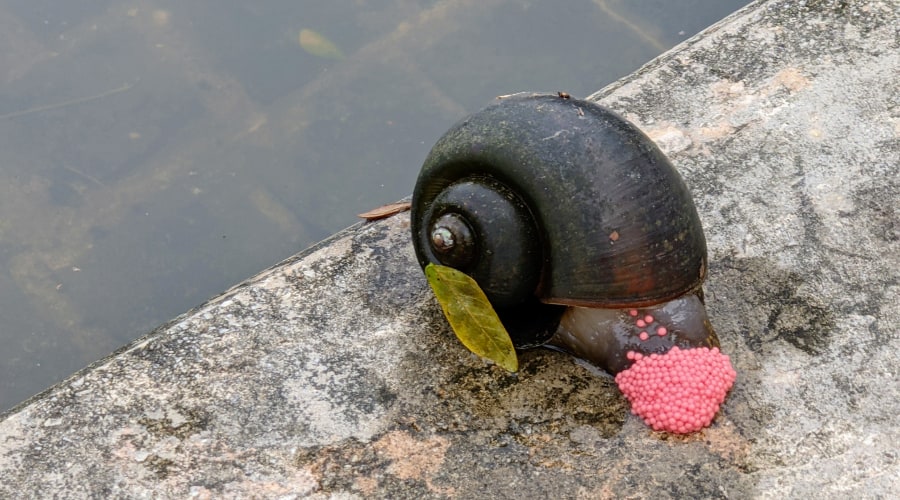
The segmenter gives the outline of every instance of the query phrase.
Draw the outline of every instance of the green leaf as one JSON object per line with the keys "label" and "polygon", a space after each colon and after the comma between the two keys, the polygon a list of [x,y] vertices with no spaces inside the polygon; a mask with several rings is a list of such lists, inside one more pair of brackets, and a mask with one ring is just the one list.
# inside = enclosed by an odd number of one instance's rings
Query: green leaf
{"label": "green leaf", "polygon": [[511,372],[517,371],[518,363],[514,347],[510,337],[486,296],[474,279],[464,273],[450,267],[428,263],[425,269],[426,276],[457,338],[472,352],[497,364]]}

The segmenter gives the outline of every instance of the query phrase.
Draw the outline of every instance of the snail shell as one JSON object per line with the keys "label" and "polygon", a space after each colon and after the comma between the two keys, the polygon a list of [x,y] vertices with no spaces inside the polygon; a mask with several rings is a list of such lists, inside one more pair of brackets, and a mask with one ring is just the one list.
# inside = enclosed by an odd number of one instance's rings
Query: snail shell
{"label": "snail shell", "polygon": [[[701,288],[707,269],[706,243],[701,224],[687,187],[669,161],[648,137],[618,114],[590,102],[553,95],[519,94],[500,100],[454,125],[433,147],[422,168],[414,190],[411,211],[414,246],[420,264],[436,263],[454,267],[472,276],[479,283],[519,348],[545,344],[553,337],[568,306],[618,311],[620,324],[627,324],[630,309],[659,307],[675,299],[692,296],[703,311]],[[583,342],[561,340],[558,334],[550,344],[586,358]],[[711,328],[691,335],[711,346]],[[708,325],[704,311],[699,323]]]}

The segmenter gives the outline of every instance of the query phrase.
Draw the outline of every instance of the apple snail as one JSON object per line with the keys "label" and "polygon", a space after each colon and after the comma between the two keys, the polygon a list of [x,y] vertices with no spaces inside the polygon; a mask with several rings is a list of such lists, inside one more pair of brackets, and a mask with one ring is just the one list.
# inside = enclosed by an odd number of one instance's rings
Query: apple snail
{"label": "apple snail", "polygon": [[635,411],[654,429],[686,434],[708,426],[737,377],[728,357],[719,351],[719,342],[704,307],[702,284],[707,274],[707,248],[702,226],[688,188],[668,159],[645,134],[621,116],[596,104],[567,96],[523,93],[503,98],[457,123],[438,140],[425,161],[413,192],[411,226],[416,256],[423,267],[430,263],[453,267],[473,277],[488,298],[518,349],[542,346],[564,351],[590,362],[613,374]]}

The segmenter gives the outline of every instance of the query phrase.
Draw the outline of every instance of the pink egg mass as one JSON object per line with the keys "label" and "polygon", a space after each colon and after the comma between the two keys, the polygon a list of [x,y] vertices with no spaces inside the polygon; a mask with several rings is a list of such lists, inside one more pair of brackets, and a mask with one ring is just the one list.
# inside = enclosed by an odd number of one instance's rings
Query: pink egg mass
{"label": "pink egg mass", "polygon": [[720,352],[718,348],[699,347],[688,349],[681,349],[675,345],[667,353],[646,355],[632,351],[627,352],[628,359],[634,361],[630,367],[619,372],[615,377],[617,385],[632,405],[632,412],[641,417],[653,430],[684,434],[694,432],[709,426],[736,379],[736,373],[728,356]]}

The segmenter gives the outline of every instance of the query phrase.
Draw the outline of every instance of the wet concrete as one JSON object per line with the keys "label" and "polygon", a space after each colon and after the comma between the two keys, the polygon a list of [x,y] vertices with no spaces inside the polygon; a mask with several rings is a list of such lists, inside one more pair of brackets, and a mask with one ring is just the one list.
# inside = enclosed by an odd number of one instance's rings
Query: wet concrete
{"label": "wet concrete", "polygon": [[513,376],[474,357],[455,341],[413,258],[407,213],[353,227],[230,290],[5,414],[0,422],[0,496],[7,497],[432,497],[701,497],[888,498],[900,489],[898,355],[900,348],[900,224],[899,220],[900,110],[897,106],[900,6],[896,1],[834,2],[767,1],[753,4],[592,97],[637,122],[670,156],[694,194],[710,246],[710,273],[705,287],[710,316],[738,372],[737,383],[712,427],[684,438],[654,433],[635,417],[610,378],[591,371],[559,353],[539,350],[521,354],[521,371]]}

